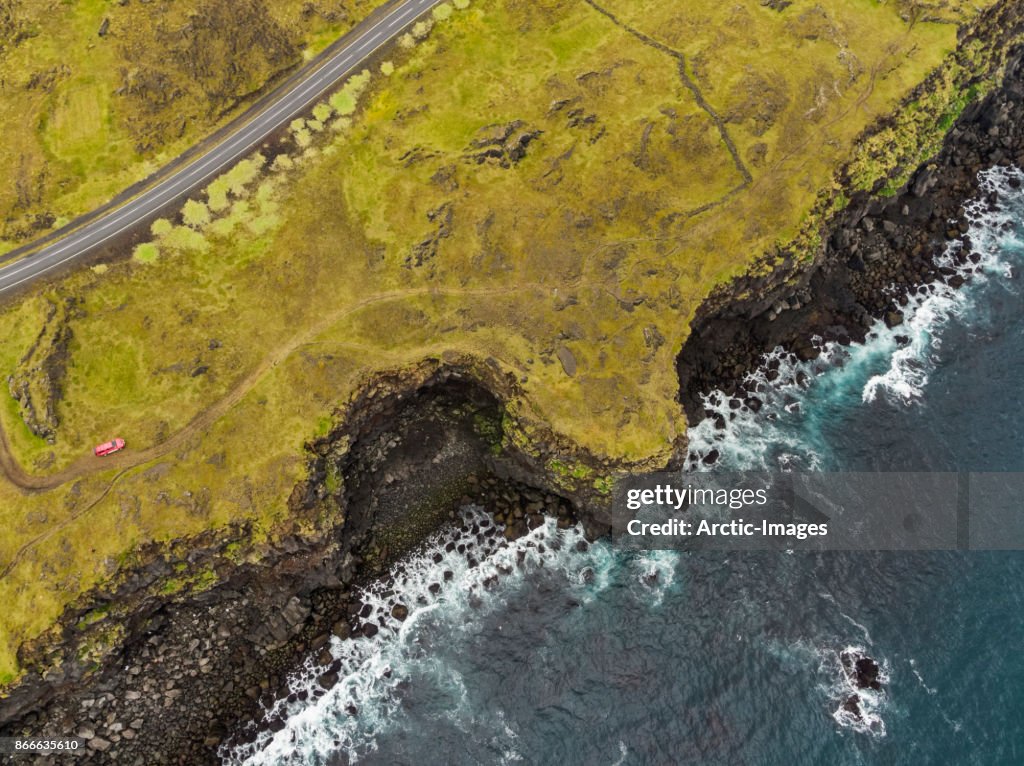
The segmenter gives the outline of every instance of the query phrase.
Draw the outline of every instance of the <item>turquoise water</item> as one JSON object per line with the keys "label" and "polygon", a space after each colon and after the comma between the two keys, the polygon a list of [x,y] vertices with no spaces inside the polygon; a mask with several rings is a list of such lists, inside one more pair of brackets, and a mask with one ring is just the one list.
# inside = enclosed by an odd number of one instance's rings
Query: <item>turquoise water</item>
{"label": "turquoise water", "polygon": [[[343,679],[330,693],[288,709],[288,727],[251,750],[225,754],[226,761],[266,764],[478,764],[1020,764],[1024,753],[1024,553],[847,553],[625,554],[606,542],[587,547],[577,531],[546,526],[511,545],[471,541],[492,554],[477,568],[443,547],[454,531],[405,565],[396,582],[366,598],[383,616],[397,600],[412,606],[409,620],[392,623],[372,640],[334,642],[333,652],[344,661]],[[721,432],[708,421],[691,431],[693,457],[718,448],[723,468],[810,468],[824,470],[1024,470],[1020,382],[1024,377],[1024,304],[1017,272],[1024,263],[1024,195],[1006,185],[1010,170],[987,174],[987,187],[1000,192],[1000,210],[974,209],[973,240],[984,256],[968,287],[957,293],[938,287],[909,306],[905,325],[890,331],[880,325],[864,347],[827,349],[820,362],[801,366],[779,356],[781,375],[772,385],[761,413],[741,413]],[[882,663],[886,688],[862,699],[863,721],[836,715],[849,690],[837,656],[846,647],[859,647]],[[311,663],[294,678],[295,687],[312,688],[317,671]],[[812,380],[807,387],[785,382],[802,370]],[[709,406],[728,409],[722,397],[710,394]]]}

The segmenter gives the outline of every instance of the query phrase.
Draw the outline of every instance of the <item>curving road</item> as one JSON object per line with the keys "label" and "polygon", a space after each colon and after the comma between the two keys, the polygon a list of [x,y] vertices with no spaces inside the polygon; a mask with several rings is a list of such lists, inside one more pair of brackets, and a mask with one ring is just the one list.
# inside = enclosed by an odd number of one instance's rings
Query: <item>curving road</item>
{"label": "curving road", "polygon": [[157,174],[158,181],[117,207],[84,218],[68,227],[67,233],[43,244],[15,251],[11,257],[27,250],[28,254],[0,269],[0,296],[25,286],[58,268],[91,253],[172,203],[201,188],[226,169],[243,158],[276,131],[293,120],[335,87],[380,48],[390,42],[441,0],[397,0],[384,11],[376,13],[356,27],[324,54],[282,85],[262,109],[245,114],[227,128],[223,139],[187,163],[177,161]]}

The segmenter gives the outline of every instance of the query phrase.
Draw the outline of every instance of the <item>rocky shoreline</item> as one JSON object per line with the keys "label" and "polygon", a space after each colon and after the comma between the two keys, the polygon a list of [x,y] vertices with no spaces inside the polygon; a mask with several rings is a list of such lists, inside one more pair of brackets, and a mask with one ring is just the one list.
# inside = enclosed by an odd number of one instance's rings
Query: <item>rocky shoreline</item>
{"label": "rocky shoreline", "polygon": [[[387,575],[389,565],[442,525],[453,523],[456,507],[472,502],[489,509],[509,537],[521,535],[551,514],[566,526],[580,517],[592,535],[602,534],[600,498],[555,486],[545,453],[530,456],[503,441],[503,399],[513,382],[499,380],[493,370],[472,368],[467,360],[435,360],[413,374],[375,382],[349,409],[351,416],[327,436],[310,444],[310,478],[295,488],[289,506],[296,519],[295,533],[254,547],[254,558],[232,560],[233,547],[247,532],[190,542],[187,551],[150,550],[126,580],[68,613],[57,648],[27,647],[23,665],[37,669],[0,704],[0,736],[79,736],[88,742],[80,763],[216,764],[217,750],[225,740],[242,741],[257,732],[239,727],[286,690],[285,677],[304,657],[321,652],[324,688],[337,680],[325,649],[331,636],[371,635],[376,631],[353,594],[363,582]],[[813,261],[776,270],[772,277],[741,277],[707,302],[692,323],[692,334],[679,356],[681,399],[691,423],[705,416],[699,394],[717,387],[756,408],[757,392],[743,390],[741,380],[767,350],[782,345],[804,359],[817,355],[811,336],[844,343],[860,341],[876,316],[898,325],[901,302],[922,283],[960,278],[935,267],[932,256],[951,239],[963,239],[966,228],[960,205],[977,192],[977,172],[995,164],[1024,162],[1024,55],[1011,53],[1003,85],[965,110],[951,130],[939,154],[913,174],[904,188],[890,198],[859,193],[828,223],[828,236]],[[180,571],[202,571],[215,575],[209,588],[192,583],[179,594],[154,592],[153,586]],[[95,660],[88,647],[112,624],[114,649]],[[57,757],[39,756],[25,763],[57,764]],[[117,604],[120,616],[103,610]]]}
{"label": "rocky shoreline", "polygon": [[[168,551],[152,552],[121,586],[100,596],[126,613],[119,645],[94,668],[83,662],[90,642],[107,621],[117,621],[95,602],[67,616],[61,657],[23,657],[28,667],[52,666],[55,671],[31,678],[0,703],[0,731],[5,736],[77,737],[86,740],[82,763],[189,764],[218,763],[217,750],[232,733],[235,744],[256,736],[258,728],[241,729],[244,722],[258,720],[262,709],[287,692],[286,677],[305,657],[320,653],[325,690],[338,680],[333,660],[325,650],[331,635],[372,637],[380,627],[365,619],[357,592],[368,583],[387,576],[390,565],[444,525],[453,524],[459,507],[473,503],[487,509],[496,523],[477,533],[516,539],[553,516],[562,527],[577,523],[572,503],[556,494],[539,490],[514,478],[528,474],[530,459],[499,450],[502,409],[495,397],[457,368],[432,364],[411,375],[418,385],[410,392],[407,378],[373,383],[344,426],[310,444],[310,479],[295,487],[289,507],[297,519],[315,520],[322,532],[312,536],[295,534],[258,548],[258,560],[235,564],[223,560],[234,544],[213,539],[197,541],[177,560]],[[159,597],[149,587],[178,572],[202,570],[213,563],[219,580],[209,590]],[[60,756],[40,755],[28,763],[56,764]]]}
{"label": "rocky shoreline", "polygon": [[979,172],[997,165],[1024,165],[1024,50],[1017,48],[1007,55],[1004,82],[984,98],[969,104],[948,132],[939,153],[916,170],[904,186],[889,198],[858,191],[850,196],[849,204],[827,223],[825,240],[812,262],[802,263],[792,254],[783,255],[788,268],[778,269],[766,277],[741,277],[703,304],[691,325],[691,333],[677,360],[681,399],[690,424],[713,414],[703,408],[702,393],[718,389],[735,399],[741,407],[760,408],[757,391],[744,389],[744,376],[758,367],[764,354],[780,346],[804,361],[818,357],[820,350],[813,337],[846,345],[863,341],[874,322],[880,318],[890,327],[901,325],[908,298],[922,286],[940,280],[958,289],[965,279],[948,267],[938,267],[933,259],[953,241],[960,241],[957,264],[979,258],[972,252],[963,203],[979,194]]}

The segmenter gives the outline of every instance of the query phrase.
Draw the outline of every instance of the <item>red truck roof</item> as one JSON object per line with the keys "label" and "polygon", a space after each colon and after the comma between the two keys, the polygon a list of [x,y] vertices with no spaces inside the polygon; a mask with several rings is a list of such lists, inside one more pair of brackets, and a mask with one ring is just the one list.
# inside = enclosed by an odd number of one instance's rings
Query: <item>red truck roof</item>
{"label": "red truck roof", "polygon": [[112,440],[96,446],[94,450],[95,455],[100,457],[108,455],[118,451],[125,447],[125,441],[119,437]]}

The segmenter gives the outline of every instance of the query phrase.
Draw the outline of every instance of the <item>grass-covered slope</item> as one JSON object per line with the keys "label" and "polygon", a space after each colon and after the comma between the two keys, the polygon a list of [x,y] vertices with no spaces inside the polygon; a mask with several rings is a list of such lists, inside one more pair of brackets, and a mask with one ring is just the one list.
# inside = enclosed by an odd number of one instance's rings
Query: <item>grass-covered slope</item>
{"label": "grass-covered slope", "polygon": [[0,133],[4,138],[3,161],[0,165],[0,253],[96,207],[156,169],[227,120],[280,75],[303,61],[380,4],[372,0],[163,0],[124,2],[105,0],[0,0]]}
{"label": "grass-covered slope", "polygon": [[[662,464],[685,430],[673,365],[694,312],[711,290],[805,227],[819,194],[830,195],[838,167],[853,156],[856,136],[896,107],[955,48],[959,13],[974,14],[974,4],[948,3],[939,10],[855,0],[786,3],[634,0],[460,0],[439,10],[432,33],[423,24],[391,55],[296,125],[276,156],[255,156],[187,205],[180,220],[156,222],[152,239],[127,260],[85,270],[23,298],[0,313],[0,375],[35,381],[29,390],[52,394],[58,422],[51,439],[30,429],[24,405],[5,390],[0,415],[8,471],[33,493],[0,481],[0,599],[8,606],[0,622],[0,673],[16,674],[15,648],[51,625],[67,602],[116,572],[135,546],[247,521],[266,531],[287,524],[287,498],[304,471],[303,443],[329,427],[334,411],[375,374],[454,355],[515,379],[518,393],[508,404],[508,438],[528,442],[533,429],[553,430],[566,452],[550,470],[600,482],[572,460],[583,452],[621,466]],[[61,339],[58,386],[40,383],[41,340]],[[129,440],[130,450],[105,463],[87,457],[93,443],[117,435]],[[886,158],[870,151],[862,157],[866,185]],[[952,85],[932,118],[959,97]]]}

